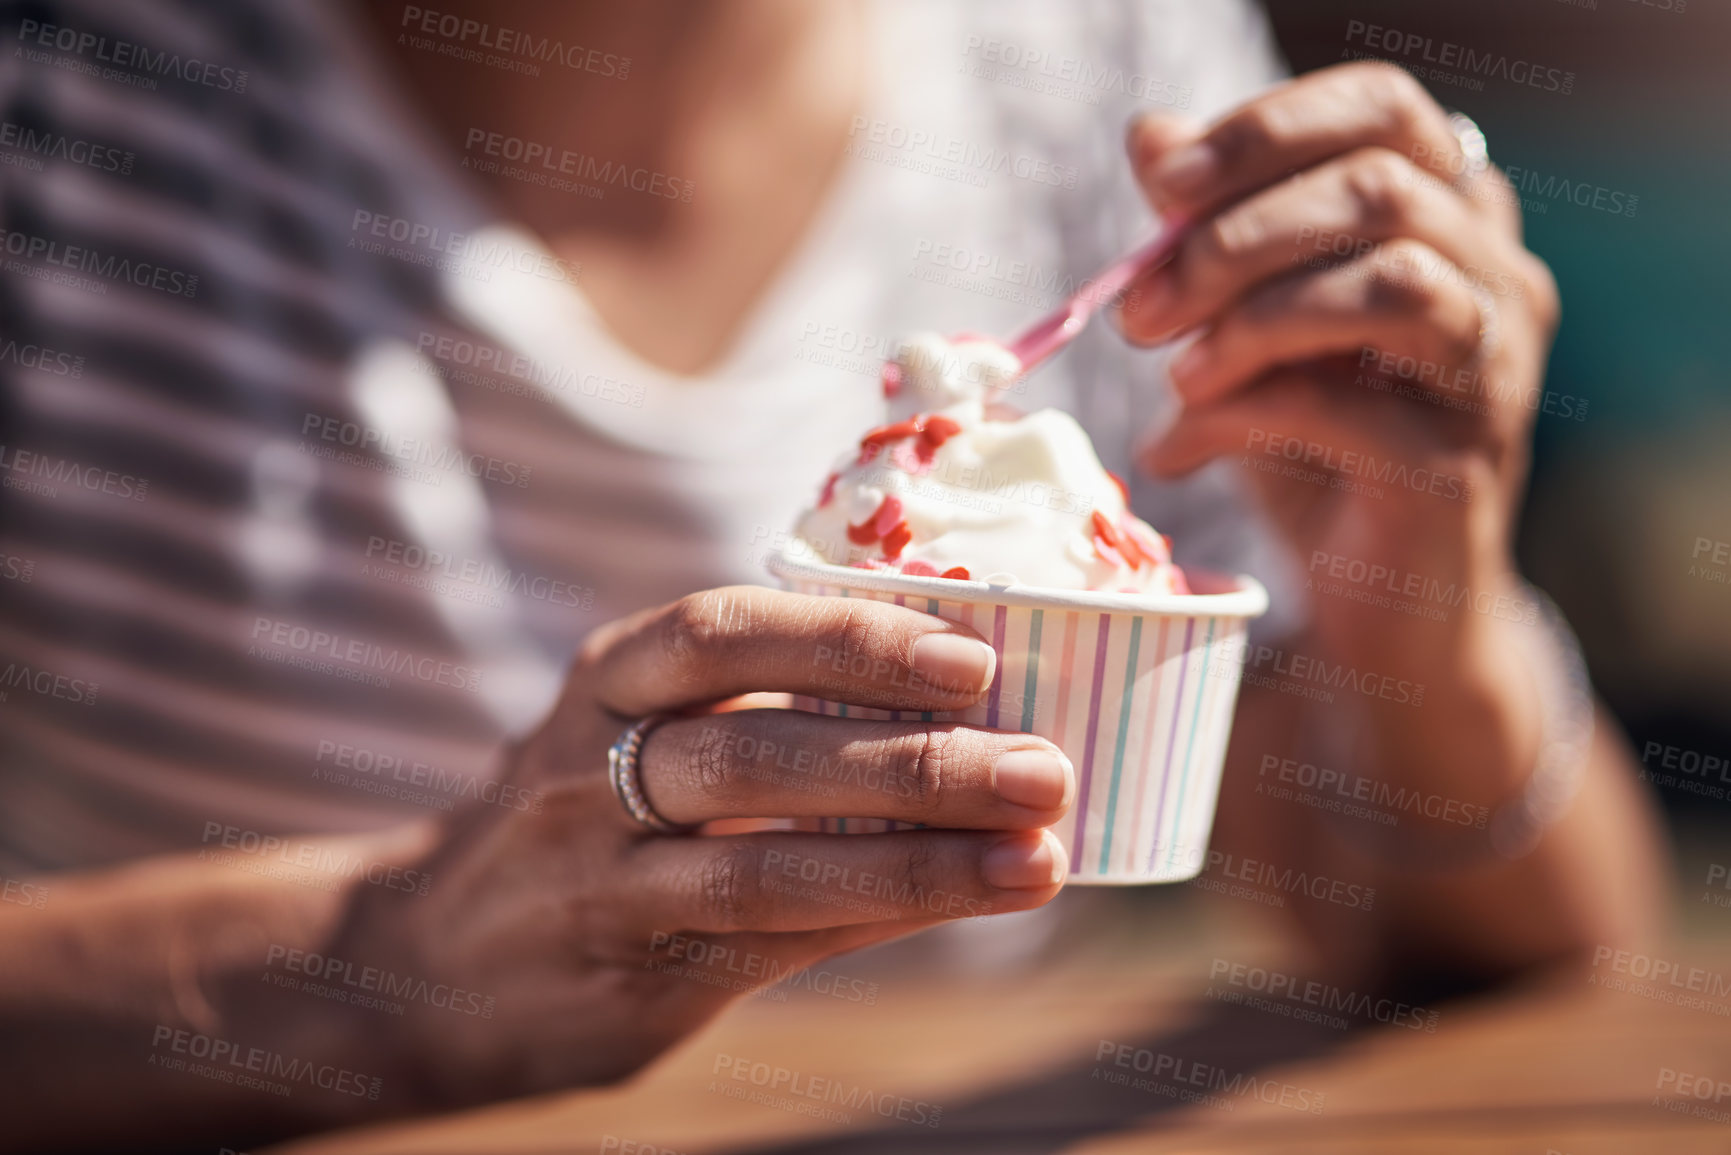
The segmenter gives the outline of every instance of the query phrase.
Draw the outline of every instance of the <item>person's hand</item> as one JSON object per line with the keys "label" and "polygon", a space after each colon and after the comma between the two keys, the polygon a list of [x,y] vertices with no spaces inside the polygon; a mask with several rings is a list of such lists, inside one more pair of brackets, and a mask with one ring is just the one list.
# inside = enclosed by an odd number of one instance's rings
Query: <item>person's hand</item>
{"label": "person's hand", "polygon": [[1133,124],[1128,143],[1136,175],[1156,209],[1193,222],[1173,260],[1132,286],[1120,318],[1125,335],[1140,344],[1193,335],[1171,371],[1183,408],[1176,422],[1140,453],[1140,463],[1159,475],[1180,476],[1220,457],[1234,460],[1255,483],[1316,583],[1337,583],[1349,595],[1312,598],[1323,632],[1354,648],[1384,642],[1392,650],[1424,614],[1367,614],[1351,587],[1377,597],[1413,582],[1499,593],[1512,565],[1509,533],[1527,462],[1527,445],[1559,305],[1547,266],[1522,246],[1517,198],[1494,167],[1474,175],[1444,113],[1408,74],[1389,65],[1353,64],[1317,72],[1278,87],[1204,129],[1172,116],[1150,115]]}
{"label": "person's hand", "polygon": [[[707,591],[603,627],[585,644],[550,719],[513,754],[512,781],[546,798],[539,814],[494,807],[455,823],[421,865],[435,880],[426,897],[379,891],[360,901],[331,954],[497,1000],[490,1018],[414,1006],[379,1042],[388,1083],[413,1089],[406,1110],[435,1108],[622,1077],[699,1025],[736,994],[731,982],[743,974],[763,984],[829,956],[943,920],[1036,907],[1055,896],[1068,869],[1064,848],[1043,828],[1061,817],[1075,791],[1073,769],[1054,745],[1030,735],[918,721],[918,711],[956,709],[972,703],[990,683],[995,656],[979,636],[958,625],[889,604],[740,587]],[[890,818],[937,828],[878,834],[756,833],[707,836],[654,835],[629,816],[609,789],[607,749],[631,719],[679,711],[650,732],[639,757],[645,797],[659,816],[680,825],[724,819],[821,816]],[[768,707],[696,713],[743,695],[797,692],[850,704],[911,711],[914,721],[869,721]],[[710,950],[733,951],[730,968],[693,963]],[[697,936],[706,948],[695,953],[672,935]]]}
{"label": "person's hand", "polygon": [[[1474,172],[1444,112],[1408,74],[1391,66],[1351,63],[1282,84],[1206,128],[1172,116],[1150,115],[1132,124],[1128,145],[1136,176],[1157,210],[1192,222],[1172,260],[1131,287],[1120,320],[1126,336],[1139,344],[1191,336],[1171,370],[1182,408],[1175,422],[1138,452],[1139,464],[1160,476],[1180,476],[1223,457],[1244,470],[1305,568],[1318,641],[1338,661],[1422,680],[1427,669],[1465,672],[1485,684],[1463,694],[1493,713],[1530,714],[1530,686],[1510,656],[1506,625],[1530,611],[1512,591],[1511,526],[1524,481],[1531,424],[1542,395],[1544,363],[1558,313],[1557,292],[1546,265],[1522,246],[1517,198],[1495,168]],[[1504,750],[1510,775],[1523,772],[1523,754]],[[1426,710],[1425,719],[1444,725],[1447,710]]]}

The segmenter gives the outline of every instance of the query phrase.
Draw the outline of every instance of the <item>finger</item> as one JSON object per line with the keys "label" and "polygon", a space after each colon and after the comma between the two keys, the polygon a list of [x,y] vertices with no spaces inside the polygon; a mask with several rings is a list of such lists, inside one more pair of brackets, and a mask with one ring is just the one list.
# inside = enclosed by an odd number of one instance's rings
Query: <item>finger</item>
{"label": "finger", "polygon": [[1380,243],[1403,237],[1419,240],[1449,259],[1467,284],[1500,296],[1518,300],[1525,287],[1508,250],[1461,199],[1397,154],[1383,148],[1364,148],[1322,164],[1301,176],[1251,195],[1189,230],[1171,261],[1141,279],[1127,294],[1122,318],[1124,332],[1131,340],[1149,344],[1210,318],[1262,281],[1303,268],[1322,268],[1367,255]]}
{"label": "finger", "polygon": [[1163,156],[1185,145],[1201,139],[1208,126],[1190,114],[1167,111],[1151,111],[1131,118],[1126,127],[1125,145],[1133,173],[1141,174],[1152,169]]}
{"label": "finger", "polygon": [[[750,710],[709,717],[671,720],[654,729],[639,753],[644,792],[657,812],[674,823],[689,824],[730,817],[852,817],[885,818],[930,826],[969,829],[1025,829],[1048,825],[1061,818],[1074,790],[1074,772],[1068,759],[1052,743],[1032,735],[955,725],[850,720],[788,710]],[[620,807],[620,820],[633,822]]]}
{"label": "finger", "polygon": [[1483,442],[1481,431],[1383,393],[1348,389],[1314,369],[1275,373],[1251,388],[1214,403],[1186,408],[1158,441],[1138,451],[1138,463],[1154,475],[1170,478],[1186,475],[1220,457],[1234,457],[1266,475],[1293,478],[1296,484],[1315,483],[1320,475],[1328,485],[1338,476],[1351,486],[1374,487],[1376,492],[1432,494],[1465,505],[1473,499],[1487,479],[1474,461]]}
{"label": "finger", "polygon": [[978,916],[1039,906],[1056,894],[1068,871],[1067,854],[1054,835],[1045,830],[999,834],[959,831],[922,830],[878,834],[844,835],[778,833],[718,838],[657,838],[635,844],[626,854],[631,908],[650,927],[679,926],[702,932],[799,931],[872,922],[917,922]]}
{"label": "finger", "polygon": [[1137,155],[1144,160],[1136,176],[1153,203],[1163,211],[1176,210],[1195,216],[1335,156],[1365,147],[1389,148],[1449,182],[1464,163],[1460,145],[1448,125],[1446,115],[1416,80],[1399,68],[1379,63],[1354,63],[1312,73],[1271,90],[1218,121],[1200,139],[1163,149],[1160,140],[1137,142]]}
{"label": "finger", "polygon": [[979,635],[961,625],[910,609],[870,600],[808,596],[749,586],[707,590],[601,628],[585,647],[583,662],[594,669],[596,692],[606,708],[629,717],[670,710],[754,691],[794,693],[888,709],[952,710],[974,702],[992,681],[996,655]]}
{"label": "finger", "polygon": [[1224,314],[1175,361],[1170,370],[1177,390],[1188,403],[1205,403],[1242,388],[1277,366],[1371,348],[1464,372],[1480,347],[1484,319],[1478,299],[1463,283],[1459,270],[1429,246],[1404,238],[1375,248],[1363,258],[1322,271],[1293,274],[1257,287]]}

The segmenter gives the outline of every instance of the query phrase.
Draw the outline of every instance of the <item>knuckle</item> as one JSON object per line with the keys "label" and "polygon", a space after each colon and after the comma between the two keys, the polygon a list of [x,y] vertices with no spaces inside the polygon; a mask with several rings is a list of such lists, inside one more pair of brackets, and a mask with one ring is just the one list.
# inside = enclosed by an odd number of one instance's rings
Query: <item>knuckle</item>
{"label": "knuckle", "polygon": [[661,619],[663,649],[669,666],[678,678],[687,681],[701,680],[713,667],[728,635],[732,611],[729,603],[737,599],[724,590],[707,590],[682,597],[671,605]]}
{"label": "knuckle", "polygon": [[874,603],[854,602],[843,606],[840,617],[833,628],[833,643],[839,653],[850,659],[861,655],[870,657],[887,656],[890,648],[890,632],[876,611]]}
{"label": "knuckle", "polygon": [[711,797],[728,794],[739,788],[747,777],[740,772],[731,731],[711,722],[706,722],[696,728],[685,751],[684,766],[690,781],[703,795]]}
{"label": "knuckle", "polygon": [[1371,61],[1357,65],[1363,96],[1372,108],[1384,118],[1388,128],[1395,129],[1409,127],[1419,122],[1433,104],[1424,86],[1403,68],[1387,61]]}
{"label": "knuckle", "polygon": [[1267,101],[1247,108],[1215,129],[1211,142],[1227,166],[1237,168],[1258,155],[1282,149],[1292,136],[1292,116],[1279,101]]}
{"label": "knuckle", "polygon": [[1430,314],[1428,327],[1440,343],[1439,359],[1452,364],[1463,364],[1478,353],[1484,343],[1484,327],[1492,318],[1485,316],[1485,310],[1496,309],[1494,300],[1469,294],[1463,290],[1458,290],[1447,299],[1439,292]]}
{"label": "knuckle", "polygon": [[1267,231],[1261,215],[1252,205],[1241,205],[1214,217],[1197,237],[1203,266],[1235,262],[1264,241]]}
{"label": "knuckle", "polygon": [[724,930],[748,928],[761,888],[761,876],[756,852],[749,844],[739,843],[716,852],[700,868],[699,897],[702,907],[715,926]]}
{"label": "knuckle", "polygon": [[950,761],[954,754],[955,736],[953,730],[927,729],[912,735],[903,763],[896,769],[902,776],[902,788],[908,792],[909,805],[917,813],[928,816],[936,814],[942,808],[950,773]]}
{"label": "knuckle", "polygon": [[920,895],[941,891],[938,867],[941,859],[941,853],[930,837],[919,837],[908,840],[906,849],[901,855],[894,868],[894,876],[899,894]]}
{"label": "knuckle", "polygon": [[1414,243],[1402,241],[1384,246],[1365,281],[1366,307],[1372,313],[1401,320],[1425,320],[1434,317],[1440,305],[1438,287],[1433,275],[1436,264],[1442,259],[1427,247]]}
{"label": "knuckle", "polygon": [[1346,167],[1344,177],[1346,188],[1366,228],[1389,232],[1411,223],[1415,217],[1417,206],[1417,189],[1412,177],[1415,171],[1404,159],[1389,149],[1363,149]]}

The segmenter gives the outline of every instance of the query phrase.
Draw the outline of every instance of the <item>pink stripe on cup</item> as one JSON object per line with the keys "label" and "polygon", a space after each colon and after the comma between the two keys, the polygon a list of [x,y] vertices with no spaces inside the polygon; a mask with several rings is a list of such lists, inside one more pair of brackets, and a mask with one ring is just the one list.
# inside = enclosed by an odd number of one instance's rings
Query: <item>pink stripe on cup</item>
{"label": "pink stripe on cup", "polygon": [[1097,734],[1110,628],[1110,614],[1101,614],[1093,668],[1083,763],[1076,807],[1076,825],[1071,854],[1072,863],[1078,861],[1084,845],[1093,764],[1097,741]]}

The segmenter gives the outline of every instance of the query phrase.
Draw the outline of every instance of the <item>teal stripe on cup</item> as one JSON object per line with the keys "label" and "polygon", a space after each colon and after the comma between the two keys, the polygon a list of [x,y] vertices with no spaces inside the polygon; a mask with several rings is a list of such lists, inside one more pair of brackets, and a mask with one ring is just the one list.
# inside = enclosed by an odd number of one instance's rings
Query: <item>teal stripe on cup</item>
{"label": "teal stripe on cup", "polygon": [[1166,866],[1171,868],[1178,846],[1179,832],[1178,825],[1182,820],[1184,801],[1201,710],[1201,706],[1209,679],[1207,675],[1210,659],[1211,645],[1217,619],[1210,616],[1206,632],[1201,674],[1196,678],[1196,697],[1181,774],[1172,842],[1169,851]]}
{"label": "teal stripe on cup", "polygon": [[1043,617],[1043,609],[1032,609],[1031,616],[1028,651],[1029,655],[1024,694],[1024,704],[1021,719],[1020,730],[1025,733],[1032,733],[1035,708]]}
{"label": "teal stripe on cup", "polygon": [[1144,619],[1137,615],[1132,620],[1116,740],[1098,872],[1108,874],[1108,862],[1114,831],[1116,805],[1118,797],[1134,688],[1140,636]]}

